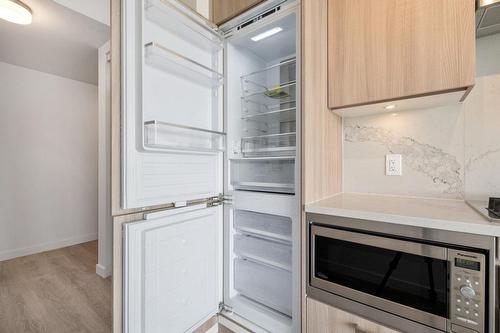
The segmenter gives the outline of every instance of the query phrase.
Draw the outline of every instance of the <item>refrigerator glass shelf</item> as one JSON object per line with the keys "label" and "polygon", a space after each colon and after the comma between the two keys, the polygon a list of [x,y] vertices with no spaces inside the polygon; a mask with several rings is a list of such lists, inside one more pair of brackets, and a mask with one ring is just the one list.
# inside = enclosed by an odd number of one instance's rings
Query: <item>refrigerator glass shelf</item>
{"label": "refrigerator glass shelf", "polygon": [[296,99],[296,83],[295,82],[282,85],[277,88],[260,92],[255,93],[242,97],[242,104],[244,108],[245,103],[249,102],[259,104],[265,107],[273,109],[279,109],[284,108],[282,104],[291,103],[295,103]]}
{"label": "refrigerator glass shelf", "polygon": [[145,51],[146,63],[162,70],[185,78],[202,85],[210,87],[215,87],[220,86],[223,82],[223,75],[201,64],[163,46],[153,42],[151,42],[145,45]]}
{"label": "refrigerator glass shelf", "polygon": [[294,192],[294,183],[276,183],[254,182],[233,182],[233,187],[238,190],[245,190],[254,191],[267,192],[280,193],[293,194]]}
{"label": "refrigerator glass shelf", "polygon": [[280,109],[264,109],[264,111],[259,111],[262,110],[258,105],[253,108],[251,107],[255,105],[248,105],[253,103],[249,102],[251,103],[247,103],[248,107],[243,109],[241,118],[245,120],[266,121],[288,122],[296,120],[296,108],[292,107]]}
{"label": "refrigerator glass shelf", "polygon": [[291,132],[289,133],[284,133],[247,137],[241,138],[241,149],[244,157],[273,156],[288,156],[295,155],[296,147],[296,132]]}
{"label": "refrigerator glass shelf", "polygon": [[145,147],[162,150],[178,150],[205,153],[217,153],[225,150],[225,133],[199,128],[192,127],[153,120],[144,122],[144,141]]}
{"label": "refrigerator glass shelf", "polygon": [[147,19],[152,22],[163,28],[173,32],[177,36],[189,41],[194,45],[202,49],[214,53],[222,50],[223,44],[222,37],[215,32],[216,27],[210,22],[200,15],[193,11],[187,11],[179,8],[180,4],[174,4],[168,0],[146,0],[144,4],[145,14]]}
{"label": "refrigerator glass shelf", "polygon": [[296,61],[294,57],[293,59],[288,60],[266,68],[243,76],[241,76],[241,81],[243,96],[248,96],[257,93],[265,93],[265,92],[277,94],[283,92],[279,89],[296,83]]}

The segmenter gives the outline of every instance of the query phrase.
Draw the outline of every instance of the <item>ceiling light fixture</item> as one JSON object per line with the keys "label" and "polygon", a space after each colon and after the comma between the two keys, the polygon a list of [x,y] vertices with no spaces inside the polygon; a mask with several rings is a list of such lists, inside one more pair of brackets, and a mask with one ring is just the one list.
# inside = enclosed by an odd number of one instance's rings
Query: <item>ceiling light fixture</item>
{"label": "ceiling light fixture", "polygon": [[0,0],[0,18],[8,21],[14,23],[18,24],[27,25],[32,23],[32,12],[30,8],[23,3],[17,0]]}
{"label": "ceiling light fixture", "polygon": [[384,107],[384,108],[388,110],[390,110],[396,108],[396,105],[395,104],[391,104]]}
{"label": "ceiling light fixture", "polygon": [[250,38],[255,42],[256,42],[269,37],[282,31],[284,30],[280,27],[276,27],[271,29]]}

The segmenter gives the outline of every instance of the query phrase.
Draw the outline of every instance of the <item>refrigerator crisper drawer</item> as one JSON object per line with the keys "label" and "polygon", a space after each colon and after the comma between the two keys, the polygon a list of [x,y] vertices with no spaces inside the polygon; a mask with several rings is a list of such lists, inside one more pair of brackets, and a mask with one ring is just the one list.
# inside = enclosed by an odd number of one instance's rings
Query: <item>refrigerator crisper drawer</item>
{"label": "refrigerator crisper drawer", "polygon": [[234,236],[234,251],[237,256],[259,261],[267,264],[291,271],[292,265],[292,248],[291,244],[281,243],[246,235],[240,235],[238,234]]}
{"label": "refrigerator crisper drawer", "polygon": [[241,140],[241,148],[244,157],[261,157],[292,156],[296,156],[296,132],[290,132],[286,133],[270,134],[247,137],[243,137]]}
{"label": "refrigerator crisper drawer", "polygon": [[234,287],[241,295],[258,302],[284,314],[292,316],[292,275],[289,271],[242,259],[235,259],[234,264]]}
{"label": "refrigerator crisper drawer", "polygon": [[247,160],[242,159],[238,160],[231,160],[231,185],[237,190],[243,190],[292,194],[296,191],[294,185],[295,177],[295,163],[293,159],[287,160],[272,159],[270,160]]}
{"label": "refrigerator crisper drawer", "polygon": [[250,234],[273,238],[281,240],[290,241],[292,240],[292,222],[290,218],[281,216],[253,212],[242,210],[234,210],[234,227],[239,233]]}

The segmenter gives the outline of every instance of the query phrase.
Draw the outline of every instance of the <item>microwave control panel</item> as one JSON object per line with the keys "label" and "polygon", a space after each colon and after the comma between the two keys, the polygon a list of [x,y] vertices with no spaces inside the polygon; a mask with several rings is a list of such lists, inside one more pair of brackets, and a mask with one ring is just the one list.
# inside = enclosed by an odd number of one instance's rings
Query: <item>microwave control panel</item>
{"label": "microwave control panel", "polygon": [[450,278],[450,320],[452,324],[452,329],[458,326],[468,328],[472,332],[485,333],[485,324],[486,302],[487,298],[485,285],[486,281],[486,268],[485,255],[480,253],[449,249],[448,252],[448,259],[451,265]]}

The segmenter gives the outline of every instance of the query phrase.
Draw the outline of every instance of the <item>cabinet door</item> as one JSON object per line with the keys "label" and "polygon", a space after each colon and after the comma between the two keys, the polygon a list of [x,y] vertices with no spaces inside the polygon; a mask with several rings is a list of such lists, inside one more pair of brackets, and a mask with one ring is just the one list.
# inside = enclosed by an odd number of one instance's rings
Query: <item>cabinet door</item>
{"label": "cabinet door", "polygon": [[263,1],[264,0],[212,0],[212,21],[217,24],[223,23],[234,17],[253,6]]}
{"label": "cabinet door", "polygon": [[396,331],[391,329],[338,309],[312,299],[308,297],[307,302],[307,333],[399,333]]}
{"label": "cabinet door", "polygon": [[441,1],[429,0],[328,0],[328,49],[329,109],[339,108],[454,91],[465,90],[474,84],[475,66],[475,31],[474,0]]}

